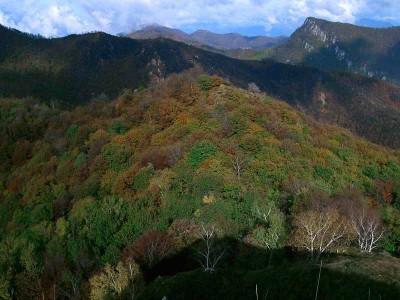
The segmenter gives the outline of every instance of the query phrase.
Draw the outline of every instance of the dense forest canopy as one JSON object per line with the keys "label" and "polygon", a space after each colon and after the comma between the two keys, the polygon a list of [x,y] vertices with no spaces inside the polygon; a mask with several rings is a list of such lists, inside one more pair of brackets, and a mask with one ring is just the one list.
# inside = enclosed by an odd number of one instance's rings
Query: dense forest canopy
{"label": "dense forest canopy", "polygon": [[[162,266],[172,259],[183,270],[203,269],[211,272],[221,266],[222,271],[232,266],[254,270],[265,268],[272,264],[282,249],[287,249],[303,257],[319,258],[328,253],[367,253],[382,249],[394,255],[400,255],[400,152],[372,144],[343,129],[319,123],[288,105],[254,89],[250,92],[237,88],[220,78],[189,73],[174,75],[150,88],[134,92],[128,90],[111,102],[93,101],[70,110],[61,109],[30,98],[7,98],[0,101],[0,129],[2,138],[0,146],[0,298],[93,299],[134,298],[139,296],[152,298],[158,290],[152,280],[165,271]],[[185,279],[203,280],[207,273],[194,272]],[[381,290],[384,295],[397,295],[398,286]],[[263,251],[269,255],[248,255],[255,251]],[[376,288],[370,284],[372,296],[378,296]],[[301,266],[296,266],[292,272],[300,272]],[[394,276],[385,283],[397,282]],[[249,273],[249,278],[257,277],[256,273]]]}

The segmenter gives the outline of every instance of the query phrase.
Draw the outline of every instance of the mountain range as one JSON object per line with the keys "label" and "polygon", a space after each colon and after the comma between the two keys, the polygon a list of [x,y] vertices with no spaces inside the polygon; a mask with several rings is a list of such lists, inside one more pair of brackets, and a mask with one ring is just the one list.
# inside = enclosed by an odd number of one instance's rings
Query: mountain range
{"label": "mountain range", "polygon": [[314,18],[307,18],[303,25],[295,31],[285,43],[276,47],[271,51],[267,51],[265,56],[281,62],[296,64],[303,64],[316,67],[323,70],[337,70],[356,73],[366,76],[389,80],[400,83],[400,62],[398,58],[400,54],[400,27],[378,28],[371,28],[336,22],[330,22],[325,20]]}
{"label": "mountain range", "polygon": [[61,101],[64,105],[71,106],[94,99],[107,99],[114,98],[124,89],[137,89],[162,80],[170,74],[194,68],[200,69],[207,73],[221,76],[244,89],[251,83],[255,83],[259,89],[272,95],[313,116],[318,120],[345,127],[374,142],[394,147],[400,147],[400,140],[396,137],[400,136],[400,88],[390,83],[367,77],[325,72],[308,66],[297,66],[269,61],[250,61],[235,59],[169,39],[137,40],[100,33],[92,33],[81,35],[75,35],[54,39],[46,39],[28,35],[18,31],[0,27],[0,38],[3,42],[0,51],[0,96],[5,97],[27,97],[31,96],[48,101]]}
{"label": "mountain range", "polygon": [[244,48],[249,49],[261,49],[273,47],[283,43],[288,39],[284,36],[275,37],[259,36],[254,36],[250,37],[235,33],[219,34],[204,30],[199,30],[189,34],[177,29],[174,29],[155,24],[153,25],[147,26],[140,30],[133,32],[126,36],[136,39],[153,39],[161,37],[183,42],[191,45],[205,47],[209,49],[215,48],[217,50],[231,50]]}
{"label": "mountain range", "polygon": [[199,30],[191,34],[187,34],[182,31],[158,25],[150,25],[127,36],[137,39],[154,39],[160,37],[167,38],[178,41],[235,58],[251,60],[258,60],[269,58],[283,63],[308,65],[323,70],[332,71],[332,70],[349,72],[400,83],[400,64],[397,58],[400,53],[400,28],[386,22],[380,22],[365,18],[358,21],[355,25],[328,21],[310,17],[289,37],[247,37],[237,34],[217,34],[204,30]]}

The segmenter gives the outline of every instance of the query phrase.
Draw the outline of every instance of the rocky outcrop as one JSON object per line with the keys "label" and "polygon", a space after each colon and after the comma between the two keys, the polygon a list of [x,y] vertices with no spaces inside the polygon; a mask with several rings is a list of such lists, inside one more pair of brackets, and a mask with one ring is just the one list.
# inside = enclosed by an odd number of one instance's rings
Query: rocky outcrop
{"label": "rocky outcrop", "polygon": [[284,63],[309,65],[327,71],[337,70],[349,72],[369,77],[372,77],[397,83],[400,83],[400,61],[398,58],[400,55],[400,27],[380,28],[372,28],[356,26],[355,25],[328,21],[311,17],[305,20],[304,24],[293,33],[287,42],[282,45],[276,47],[267,57]]}

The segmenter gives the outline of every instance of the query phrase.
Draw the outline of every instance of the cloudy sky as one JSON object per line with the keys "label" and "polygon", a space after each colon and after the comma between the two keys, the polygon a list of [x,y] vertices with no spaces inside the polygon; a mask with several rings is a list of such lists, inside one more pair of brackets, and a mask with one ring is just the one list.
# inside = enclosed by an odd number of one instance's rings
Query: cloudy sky
{"label": "cloudy sky", "polygon": [[114,34],[131,31],[144,25],[156,23],[190,32],[200,29],[207,29],[218,33],[235,32],[250,35],[256,35],[260,34],[276,36],[282,34],[288,35],[309,16],[320,17],[328,20],[355,23],[362,18],[366,18],[400,24],[400,0],[217,0],[194,1],[190,0],[44,0],[0,0],[0,24],[24,31],[49,37],[62,36],[73,33],[79,33],[91,31],[102,31]]}

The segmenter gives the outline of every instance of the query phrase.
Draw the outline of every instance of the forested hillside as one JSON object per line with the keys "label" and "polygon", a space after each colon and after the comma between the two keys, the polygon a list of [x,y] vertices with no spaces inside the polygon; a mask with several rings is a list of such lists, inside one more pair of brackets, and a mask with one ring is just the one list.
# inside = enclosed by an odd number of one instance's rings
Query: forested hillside
{"label": "forested hillside", "polygon": [[[323,266],[320,290],[321,299],[368,299],[394,299],[399,296],[398,259],[386,256],[373,257],[371,253],[384,250],[394,255],[400,255],[400,152],[373,144],[343,129],[321,123],[266,94],[242,90],[219,78],[185,72],[135,92],[127,90],[114,100],[107,102],[95,100],[68,110],[29,98],[3,98],[0,102],[0,175],[0,297],[20,299],[159,299],[182,299],[255,298],[254,285],[259,284],[261,297],[289,296],[289,286],[293,285],[292,299],[309,299],[314,297],[319,270],[314,261],[322,258],[331,262]],[[347,256],[359,257],[361,251],[366,257],[353,263],[346,262]],[[281,295],[273,278],[280,278],[285,290]],[[360,231],[365,224],[373,224],[370,230]],[[315,237],[310,243],[309,229]],[[372,259],[382,263],[371,265]],[[336,262],[334,253],[341,256]]]}
{"label": "forested hillside", "polygon": [[265,56],[269,57],[281,62],[310,65],[323,70],[337,70],[350,72],[392,81],[400,83],[400,64],[398,59],[400,52],[400,27],[378,28],[371,28],[336,22],[331,22],[324,20],[310,17],[305,20],[304,24],[293,33],[287,42],[277,47],[271,51],[265,51]]}
{"label": "forested hillside", "polygon": [[194,68],[200,69],[209,74],[222,76],[234,84],[243,88],[251,87],[255,90],[259,89],[290,104],[320,121],[347,128],[373,142],[396,148],[400,148],[400,88],[382,81],[366,77],[324,72],[310,67],[295,66],[267,61],[262,62],[238,60],[167,39],[140,41],[98,33],[74,35],[56,39],[46,39],[25,34],[18,31],[0,27],[0,40],[5,41],[0,47],[0,97],[34,97],[46,103],[59,103],[69,108],[93,99],[107,102],[117,96],[125,89],[139,89],[160,81],[170,74]]}

